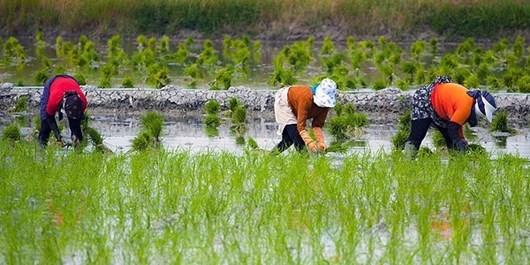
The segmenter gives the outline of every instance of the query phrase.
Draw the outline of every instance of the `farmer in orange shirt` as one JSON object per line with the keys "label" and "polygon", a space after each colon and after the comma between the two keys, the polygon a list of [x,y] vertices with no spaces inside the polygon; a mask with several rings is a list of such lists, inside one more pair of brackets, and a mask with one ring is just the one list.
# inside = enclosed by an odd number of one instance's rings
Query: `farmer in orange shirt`
{"label": "farmer in orange shirt", "polygon": [[428,130],[431,125],[437,128],[442,134],[446,142],[448,148],[463,151],[467,150],[468,144],[464,137],[463,130],[463,125],[467,122],[473,127],[477,125],[477,121],[478,117],[485,116],[488,121],[491,122],[493,114],[497,108],[495,101],[492,95],[486,91],[474,90],[470,91],[463,86],[455,83],[452,83],[448,77],[443,76],[436,78],[434,82],[416,91],[413,97],[413,101],[412,116],[410,134],[405,145],[406,152],[413,155],[418,149]]}
{"label": "farmer in orange shirt", "polygon": [[[283,88],[278,91],[275,96],[275,100],[274,109],[276,121],[279,125],[277,134],[282,136],[282,140],[275,148],[277,151],[282,152],[294,144],[295,148],[300,151],[306,147],[311,152],[324,152],[327,148],[322,130],[325,121],[330,108],[335,107],[337,85],[333,80],[325,78],[321,81],[318,86],[312,88],[305,85],[295,85]],[[312,118],[312,127],[316,140],[312,138],[306,129],[306,121]]]}

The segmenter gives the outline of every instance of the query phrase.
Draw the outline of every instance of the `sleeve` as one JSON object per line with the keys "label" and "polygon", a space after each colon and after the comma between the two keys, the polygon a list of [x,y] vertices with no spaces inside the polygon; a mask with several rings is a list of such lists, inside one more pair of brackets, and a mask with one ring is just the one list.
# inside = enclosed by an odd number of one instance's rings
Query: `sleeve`
{"label": "sleeve", "polygon": [[327,108],[319,108],[318,113],[317,111],[317,116],[314,117],[312,122],[312,126],[313,128],[318,127],[322,128],[324,125],[329,109]]}
{"label": "sleeve", "polygon": [[311,110],[312,102],[310,101],[301,101],[297,107],[297,112],[296,116],[297,120],[297,128],[299,132],[302,132],[306,127],[306,122],[309,116],[310,108]]}
{"label": "sleeve", "polygon": [[465,100],[461,100],[455,104],[454,112],[450,114],[450,121],[456,123],[460,125],[464,125],[465,123],[469,118],[471,114],[471,109],[473,106],[474,102],[475,101],[471,98]]}

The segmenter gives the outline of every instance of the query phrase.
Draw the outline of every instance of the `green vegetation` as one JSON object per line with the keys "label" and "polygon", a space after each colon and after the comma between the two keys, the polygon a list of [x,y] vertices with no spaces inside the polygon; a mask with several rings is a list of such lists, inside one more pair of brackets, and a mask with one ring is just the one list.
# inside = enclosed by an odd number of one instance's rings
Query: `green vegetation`
{"label": "green vegetation", "polygon": [[217,100],[213,99],[207,102],[204,106],[204,111],[206,115],[204,121],[205,126],[206,124],[206,131],[208,136],[210,137],[217,136],[219,133],[218,128],[220,125],[220,120],[219,113],[221,108],[220,104]]}
{"label": "green vegetation", "polygon": [[410,110],[408,110],[402,114],[399,118],[399,120],[396,134],[391,139],[393,146],[396,150],[403,150],[404,147],[410,133],[411,121],[411,114]]}
{"label": "green vegetation", "polygon": [[349,155],[336,168],[336,162],[323,156],[309,156],[295,152],[282,157],[248,151],[243,154],[170,152],[162,150],[116,154],[64,152],[51,147],[43,152],[24,142],[12,148],[3,141],[0,145],[0,201],[0,228],[0,258],[7,263],[59,263],[76,255],[80,263],[110,263],[117,258],[128,264],[146,263],[161,258],[184,264],[239,263],[288,264],[292,263],[387,264],[429,263],[434,260],[442,264],[463,263],[497,263],[500,256],[506,264],[524,264],[528,257],[528,238],[530,211],[528,161],[514,156],[502,156],[492,160],[487,154],[470,154],[446,161],[436,154],[420,156],[413,162],[399,154]]}
{"label": "green vegetation", "polygon": [[160,137],[162,133],[164,120],[163,116],[161,114],[154,111],[149,111],[141,116],[141,124],[142,128],[138,135],[133,139],[132,146],[134,150],[140,151],[153,148],[159,148],[161,141]]}
{"label": "green vegetation", "polygon": [[[333,78],[341,90],[364,88],[382,89],[387,87],[412,88],[429,83],[436,75],[447,75],[469,88],[486,88],[491,91],[526,92],[530,91],[529,53],[525,38],[521,36],[510,39],[501,39],[491,45],[478,44],[474,38],[467,38],[455,47],[444,46],[443,53],[439,53],[441,44],[434,38],[429,41],[418,40],[406,47],[384,37],[373,40],[356,40],[350,36],[345,43],[339,43],[326,36],[320,44],[310,37],[305,40],[287,43],[274,54],[268,54],[272,59],[272,69],[263,62],[260,41],[252,41],[247,37],[237,38],[225,37],[219,51],[211,40],[207,39],[198,44],[191,37],[175,44],[166,36],[158,38],[139,35],[136,39],[136,46],[132,51],[124,49],[121,35],[110,36],[102,50],[96,50],[96,44],[85,36],[81,36],[77,42],[57,37],[55,41],[55,57],[50,57],[50,48],[41,33],[35,35],[33,47],[24,47],[16,38],[11,37],[1,46],[4,60],[0,60],[0,71],[7,73],[3,79],[17,84],[40,85],[49,77],[58,73],[70,73],[75,75],[82,84],[97,84],[100,88],[115,87],[147,86],[161,88],[170,84],[195,88],[226,89],[238,83],[279,87],[299,83],[314,83],[325,77]],[[33,53],[32,48],[35,52],[36,57],[24,55]]]}
{"label": "green vegetation", "polygon": [[331,118],[327,124],[331,134],[335,137],[337,141],[343,141],[352,138],[359,138],[362,134],[362,128],[368,124],[368,119],[366,115],[362,113],[357,112],[354,105],[351,103],[344,104],[346,105],[338,104],[335,107],[335,111],[337,115]]}
{"label": "green vegetation", "polygon": [[18,97],[15,103],[15,105],[13,109],[13,112],[25,112],[28,110],[29,96],[21,96],[19,97]]}
{"label": "green vegetation", "polygon": [[515,129],[511,128],[508,124],[508,112],[505,110],[500,110],[495,112],[493,119],[490,125],[490,130],[493,131],[511,133],[515,133]]}
{"label": "green vegetation", "polygon": [[324,25],[340,25],[352,32],[362,35],[376,35],[389,32],[412,33],[427,30],[450,36],[494,36],[499,33],[510,33],[529,29],[530,8],[525,1],[515,0],[456,1],[450,0],[425,0],[415,1],[411,0],[397,1],[390,0],[376,1],[365,0],[349,1],[339,1],[295,0],[286,2],[281,0],[220,0],[216,1],[204,0],[162,0],[144,1],[140,0],[90,1],[72,0],[66,5],[60,2],[51,3],[41,0],[27,0],[25,1],[0,1],[0,23],[7,32],[19,32],[26,33],[30,30],[56,28],[63,31],[77,32],[89,30],[102,33],[117,32],[173,33],[177,30],[187,29],[210,33],[224,32],[233,34],[241,32],[255,34],[266,31],[274,33],[280,29],[294,26],[304,29],[312,29]]}
{"label": "green vegetation", "polygon": [[11,123],[4,128],[2,134],[2,140],[13,141],[17,141],[21,140],[21,136],[20,129],[16,123]]}

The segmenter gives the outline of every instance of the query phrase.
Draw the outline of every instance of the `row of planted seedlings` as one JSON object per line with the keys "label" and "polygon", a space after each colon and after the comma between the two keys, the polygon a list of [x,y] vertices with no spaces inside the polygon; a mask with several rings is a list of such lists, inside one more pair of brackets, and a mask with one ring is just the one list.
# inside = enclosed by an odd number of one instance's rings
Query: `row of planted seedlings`
{"label": "row of planted seedlings", "polygon": [[211,99],[206,102],[203,107],[204,117],[203,121],[206,133],[208,137],[215,137],[219,136],[219,128],[224,121],[230,120],[230,132],[235,138],[236,145],[244,145],[251,149],[258,149],[258,143],[251,137],[246,135],[247,129],[246,125],[247,115],[247,110],[245,105],[238,99],[232,96],[227,102],[227,109],[223,113],[221,104],[215,99]]}
{"label": "row of planted seedlings", "polygon": [[[318,81],[323,77],[330,77],[337,81],[340,89],[372,88],[379,89],[392,86],[406,89],[428,83],[437,75],[449,75],[457,82],[471,88],[484,87],[494,90],[530,92],[529,49],[525,39],[519,36],[512,40],[502,39],[490,45],[479,45],[473,38],[468,38],[451,50],[436,39],[415,41],[406,48],[384,37],[373,40],[356,40],[351,37],[344,42],[333,42],[328,36],[316,47],[314,38],[285,44],[273,57],[272,72],[266,72],[261,54],[262,44],[258,41],[252,41],[248,38],[237,38],[225,37],[219,50],[210,39],[199,43],[191,38],[178,42],[175,48],[170,37],[163,36],[158,39],[139,35],[134,42],[135,46],[131,52],[127,52],[119,35],[111,37],[103,51],[85,36],[81,36],[77,43],[66,41],[61,37],[57,37],[54,45],[47,44],[40,32],[34,38],[34,57],[28,55],[24,46],[13,36],[4,41],[0,68],[21,73],[17,76],[28,76],[27,64],[38,68],[31,83],[39,84],[53,73],[73,73],[83,83],[96,84],[100,87],[120,86],[129,87],[146,84],[159,88],[173,82],[187,87],[207,86],[212,89],[227,89],[235,82],[246,84],[262,80],[259,75],[269,76],[267,83],[272,86],[289,85],[299,81],[308,82]],[[51,47],[55,53],[55,57],[49,58]]]}
{"label": "row of planted seedlings", "polygon": [[[261,59],[261,45],[259,41],[251,42],[248,38],[234,39],[227,37],[223,40],[223,52],[216,51],[211,40],[205,40],[202,45],[189,38],[179,43],[175,50],[171,45],[171,40],[166,35],[158,39],[141,35],[136,38],[135,47],[132,52],[126,52],[121,36],[117,35],[109,38],[103,52],[98,49],[97,44],[84,35],[76,42],[66,41],[60,36],[56,38],[54,45],[49,45],[44,39],[42,33],[37,32],[34,45],[34,57],[28,56],[24,48],[16,38],[10,37],[3,46],[0,68],[14,71],[16,76],[28,77],[32,75],[33,79],[29,84],[41,84],[48,78],[54,74],[61,73],[71,73],[83,84],[95,84],[101,88],[116,86],[127,88],[145,84],[158,88],[170,84],[172,75],[177,76],[184,76],[185,85],[194,88],[200,83],[206,83],[212,89],[229,89],[233,78],[247,80],[251,77],[251,66],[257,64]],[[39,69],[32,74],[28,74],[27,65]],[[24,85],[24,81],[17,81],[17,85]],[[49,55],[54,52],[54,56]]]}
{"label": "row of planted seedlings", "polygon": [[349,155],[339,166],[326,156],[311,156],[294,152],[280,156],[249,152],[245,154],[172,152],[156,149],[120,154],[62,152],[52,146],[43,152],[26,143],[21,143],[13,147],[0,140],[0,201],[0,259],[7,264],[32,263],[88,263],[92,264],[172,262],[177,263],[271,263],[412,264],[487,263],[525,264],[528,257],[530,222],[530,183],[527,160],[508,155],[493,159],[483,152],[458,156],[445,161],[437,154],[420,155],[416,160],[407,160],[398,152],[389,154]]}

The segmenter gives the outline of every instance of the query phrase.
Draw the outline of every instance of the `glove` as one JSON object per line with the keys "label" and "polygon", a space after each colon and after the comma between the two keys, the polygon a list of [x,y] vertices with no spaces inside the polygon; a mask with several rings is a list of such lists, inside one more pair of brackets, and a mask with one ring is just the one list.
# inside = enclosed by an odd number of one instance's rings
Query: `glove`
{"label": "glove", "polygon": [[319,148],[317,144],[313,141],[308,144],[307,145],[308,150],[312,153],[316,153],[319,152]]}
{"label": "glove", "polygon": [[315,127],[313,128],[316,138],[317,142],[317,146],[320,152],[326,152],[324,151],[328,148],[327,147],[325,143],[324,136],[321,128],[319,127]]}
{"label": "glove", "polygon": [[318,147],[314,140],[313,140],[309,134],[306,130],[302,130],[300,133],[300,135],[307,147],[310,152],[318,152]]}
{"label": "glove", "polygon": [[300,133],[300,135],[306,145],[308,145],[313,142],[314,142],[314,141],[306,130],[302,130]]}
{"label": "glove", "polygon": [[468,148],[468,144],[466,140],[464,139],[458,139],[454,144],[454,148],[459,151],[461,152],[465,152]]}

